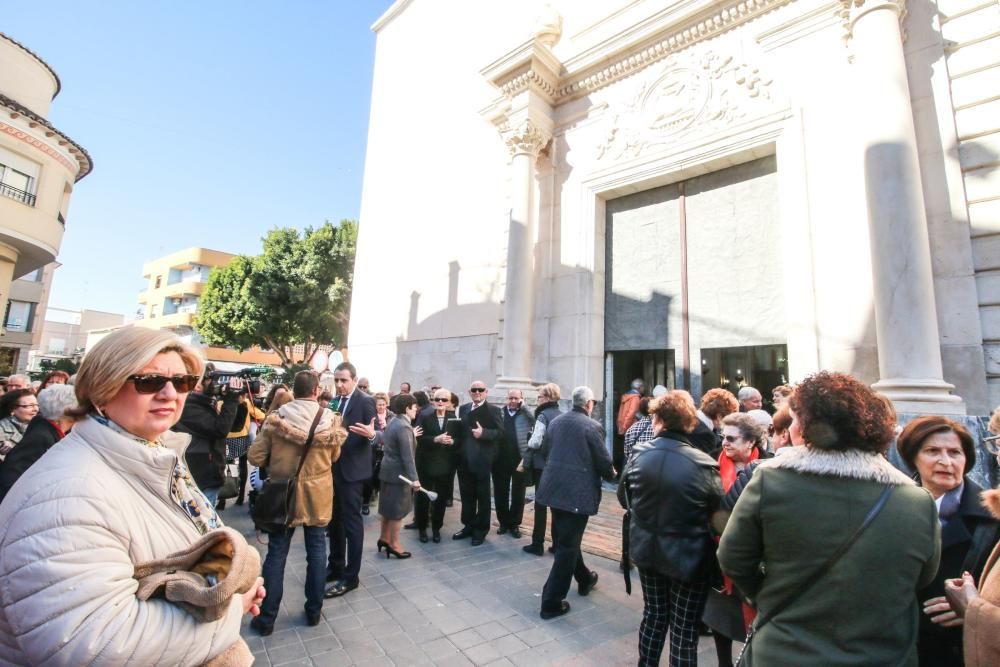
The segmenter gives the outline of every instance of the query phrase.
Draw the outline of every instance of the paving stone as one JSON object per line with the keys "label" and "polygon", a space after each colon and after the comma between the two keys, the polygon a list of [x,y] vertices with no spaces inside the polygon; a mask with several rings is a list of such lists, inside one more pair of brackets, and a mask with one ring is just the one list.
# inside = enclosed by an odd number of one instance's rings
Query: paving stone
{"label": "paving stone", "polygon": [[297,632],[292,628],[280,630],[276,630],[269,636],[262,638],[264,648],[270,651],[271,649],[290,644],[297,643],[300,641]]}
{"label": "paving stone", "polygon": [[528,645],[513,635],[507,635],[491,641],[491,645],[502,655],[507,655],[514,654],[527,648]]}
{"label": "paving stone", "polygon": [[[318,654],[312,657],[312,663],[317,667],[339,667],[353,664],[352,659],[345,650],[341,648]],[[255,662],[253,667],[258,667]]]}
{"label": "paving stone", "polygon": [[330,635],[307,640],[303,642],[306,651],[309,656],[314,656],[343,648],[340,641],[335,635],[331,634]]}
{"label": "paving stone", "polygon": [[465,654],[460,653],[455,654],[434,662],[437,667],[469,667],[475,664],[464,655]]}
{"label": "paving stone", "polygon": [[277,666],[282,664],[307,657],[306,648],[301,642],[297,641],[294,643],[270,649],[267,649],[267,655],[272,664]]}
{"label": "paving stone", "polygon": [[509,630],[498,622],[492,621],[479,626],[474,629],[486,640],[490,640],[510,634]]}
{"label": "paving stone", "polygon": [[474,646],[481,644],[487,640],[476,630],[471,628],[452,634],[448,635],[449,640],[457,647],[463,651]]}
{"label": "paving stone", "polygon": [[485,665],[498,659],[504,657],[489,643],[484,643],[463,651],[466,657],[476,665]]}
{"label": "paving stone", "polygon": [[419,645],[423,653],[433,660],[437,660],[443,658],[459,653],[459,649],[446,637],[442,637]]}

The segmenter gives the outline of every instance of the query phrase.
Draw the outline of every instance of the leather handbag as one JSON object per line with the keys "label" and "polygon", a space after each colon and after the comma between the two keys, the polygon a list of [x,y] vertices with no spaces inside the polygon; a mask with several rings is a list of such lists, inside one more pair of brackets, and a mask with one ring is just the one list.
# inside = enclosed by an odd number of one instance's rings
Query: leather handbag
{"label": "leather handbag", "polygon": [[320,405],[312,424],[295,475],[290,478],[278,480],[269,479],[265,481],[255,501],[252,516],[256,529],[268,533],[281,532],[287,528],[294,512],[296,483],[312,444],[317,426],[325,409]]}
{"label": "leather handbag", "polygon": [[225,500],[235,498],[239,495],[239,482],[238,477],[234,476],[230,471],[228,463],[224,470],[224,481],[218,492],[217,496],[218,500]]}
{"label": "leather handbag", "polygon": [[746,637],[744,645],[734,663],[735,667],[740,667],[743,663],[755,633],[814,586],[821,577],[843,556],[875,519],[887,502],[895,489],[894,485],[889,485],[883,491],[865,517],[863,522],[847,541],[840,546],[811,576],[807,577],[797,589],[778,604],[767,614],[760,617],[752,624]]}

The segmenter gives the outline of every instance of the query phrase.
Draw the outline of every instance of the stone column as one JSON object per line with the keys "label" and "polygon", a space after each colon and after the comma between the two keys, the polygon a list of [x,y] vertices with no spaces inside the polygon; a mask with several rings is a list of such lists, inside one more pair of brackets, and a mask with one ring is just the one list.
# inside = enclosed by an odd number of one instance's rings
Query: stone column
{"label": "stone column", "polygon": [[535,221],[537,214],[537,204],[535,200],[535,164],[540,152],[548,144],[552,133],[531,120],[524,120],[510,130],[505,139],[511,154],[511,203],[507,257],[502,352],[502,374],[498,381],[498,388],[516,388],[527,390],[533,386],[531,381],[534,304],[534,273]]}
{"label": "stone column", "polygon": [[935,304],[928,233],[900,22],[904,0],[844,0],[844,13],[859,89],[858,131],[862,133],[865,156],[864,163],[872,257],[877,344],[880,380],[873,386],[891,398],[901,413],[965,414],[965,406],[960,398],[949,393],[954,387],[944,381]]}

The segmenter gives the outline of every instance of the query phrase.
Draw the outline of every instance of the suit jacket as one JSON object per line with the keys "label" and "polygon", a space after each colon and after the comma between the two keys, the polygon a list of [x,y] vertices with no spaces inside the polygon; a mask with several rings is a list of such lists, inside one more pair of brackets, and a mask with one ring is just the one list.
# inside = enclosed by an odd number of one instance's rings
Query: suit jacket
{"label": "suit jacket", "polygon": [[[356,482],[371,478],[372,472],[372,444],[367,438],[348,431],[347,438],[342,446],[340,458],[334,465],[334,479],[346,482]],[[349,398],[343,417],[343,427],[349,430],[349,426],[361,423],[367,425],[375,418],[375,402],[371,397],[356,389]],[[332,404],[336,405],[337,397]]]}
{"label": "suit jacket", "polygon": [[459,416],[463,424],[463,434],[460,452],[459,463],[460,467],[479,476],[490,475],[493,463],[496,459],[497,454],[498,442],[504,436],[503,425],[503,417],[499,408],[487,402],[487,408],[497,424],[497,428],[484,428],[481,438],[475,438],[472,434],[472,429],[476,426],[470,415],[474,405],[470,402],[459,407]]}
{"label": "suit jacket", "polygon": [[445,414],[445,429],[440,428],[436,414],[432,413],[426,416],[418,423],[423,429],[423,433],[418,439],[416,458],[417,469],[422,477],[437,477],[450,475],[457,465],[460,438],[451,445],[445,445],[434,442],[434,438],[446,432],[448,419],[455,418],[455,413],[449,409]]}

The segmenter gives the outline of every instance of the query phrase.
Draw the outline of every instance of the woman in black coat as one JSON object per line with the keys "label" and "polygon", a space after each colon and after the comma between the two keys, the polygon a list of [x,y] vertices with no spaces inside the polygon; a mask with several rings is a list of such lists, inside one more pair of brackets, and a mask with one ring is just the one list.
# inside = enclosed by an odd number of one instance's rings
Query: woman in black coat
{"label": "woman in black coat", "polygon": [[619,500],[629,513],[628,556],[638,569],[644,597],[644,611],[639,640],[639,666],[654,666],[659,664],[668,628],[672,634],[670,664],[697,664],[698,628],[708,595],[715,545],[709,525],[711,515],[719,506],[723,494],[718,463],[692,445],[686,435],[695,428],[698,419],[692,398],[686,391],[674,390],[653,401],[650,406],[656,438],[651,442],[639,444],[633,449],[633,456],[623,472],[618,491]]}
{"label": "woman in black coat", "polygon": [[438,493],[438,497],[432,504],[425,494],[418,494],[415,500],[415,521],[421,542],[428,542],[427,528],[430,523],[433,542],[438,543],[441,539],[440,530],[442,526],[448,499],[452,492],[452,476],[456,467],[456,442],[448,430],[448,421],[455,418],[455,412],[449,409],[451,393],[445,389],[437,389],[432,399],[433,411],[425,416],[419,425],[422,429],[422,434],[417,438],[416,467],[421,482],[425,488]]}
{"label": "woman in black coat", "polygon": [[975,445],[971,436],[963,426],[945,417],[929,416],[913,420],[904,428],[897,441],[897,450],[908,466],[915,470],[919,483],[932,494],[938,506],[941,525],[941,559],[934,581],[916,593],[923,610],[920,619],[918,638],[918,656],[921,667],[956,667],[964,665],[961,621],[944,596],[944,580],[959,578],[967,571],[978,581],[990,554],[1000,535],[1000,524],[980,503],[981,488],[967,475],[975,464]]}
{"label": "woman in black coat", "polygon": [[73,387],[68,385],[55,383],[41,391],[38,396],[39,412],[29,423],[21,440],[0,465],[0,503],[19,478],[71,429],[74,420],[64,415],[65,411],[76,407],[77,403]]}

